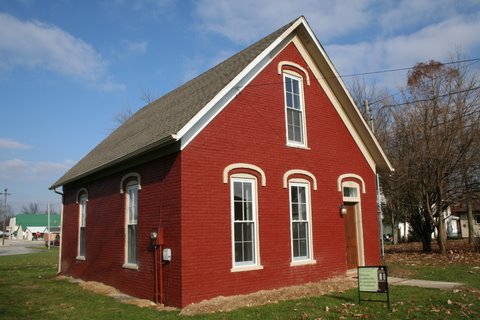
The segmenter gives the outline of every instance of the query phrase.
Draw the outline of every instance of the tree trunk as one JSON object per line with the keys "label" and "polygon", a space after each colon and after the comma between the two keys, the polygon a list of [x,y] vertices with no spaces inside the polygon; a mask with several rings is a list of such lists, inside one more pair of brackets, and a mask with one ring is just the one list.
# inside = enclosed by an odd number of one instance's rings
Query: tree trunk
{"label": "tree trunk", "polygon": [[467,198],[467,216],[468,222],[469,240],[469,244],[473,244],[475,240],[475,235],[474,222],[473,213],[472,202],[470,193],[468,193]]}
{"label": "tree trunk", "polygon": [[440,252],[441,255],[446,254],[446,248],[447,236],[446,231],[445,220],[443,217],[442,213],[440,213],[439,219],[437,227],[438,234],[437,238],[437,242],[439,246]]}
{"label": "tree trunk", "polygon": [[432,242],[431,236],[423,235],[422,238],[422,249],[424,253],[428,253],[432,252],[431,240]]}

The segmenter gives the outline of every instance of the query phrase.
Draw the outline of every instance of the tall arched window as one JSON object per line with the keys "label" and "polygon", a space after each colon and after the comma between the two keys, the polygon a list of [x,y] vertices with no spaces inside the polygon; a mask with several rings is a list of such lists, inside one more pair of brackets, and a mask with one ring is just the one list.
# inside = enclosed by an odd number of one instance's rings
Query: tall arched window
{"label": "tall arched window", "polygon": [[78,225],[79,227],[78,232],[77,259],[80,260],[85,260],[86,234],[86,222],[87,210],[88,194],[86,189],[82,188],[77,194],[77,202],[79,206],[79,214]]}
{"label": "tall arched window", "polygon": [[138,218],[138,194],[140,189],[139,180],[139,174],[128,174],[122,179],[121,188],[121,193],[125,193],[125,258],[123,267],[134,269],[138,269],[138,230],[137,226]]}

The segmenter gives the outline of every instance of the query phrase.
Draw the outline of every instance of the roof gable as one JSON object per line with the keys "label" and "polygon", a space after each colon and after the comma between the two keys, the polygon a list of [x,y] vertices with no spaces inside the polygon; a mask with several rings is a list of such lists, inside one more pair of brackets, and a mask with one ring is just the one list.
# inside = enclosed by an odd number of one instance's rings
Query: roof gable
{"label": "roof gable", "polygon": [[364,154],[371,155],[371,166],[390,171],[392,168],[381,148],[357,109],[343,82],[304,18],[300,17],[286,25],[223,62],[141,109],[110,135],[51,186],[51,189],[61,186],[154,149],[179,141],[181,149],[185,148],[188,144],[271,60],[293,37],[298,37],[312,57],[312,62],[317,65],[324,77],[325,83],[332,91],[331,97],[336,99],[344,112],[340,114],[343,120],[352,123],[351,132],[357,135],[356,142],[364,146]]}

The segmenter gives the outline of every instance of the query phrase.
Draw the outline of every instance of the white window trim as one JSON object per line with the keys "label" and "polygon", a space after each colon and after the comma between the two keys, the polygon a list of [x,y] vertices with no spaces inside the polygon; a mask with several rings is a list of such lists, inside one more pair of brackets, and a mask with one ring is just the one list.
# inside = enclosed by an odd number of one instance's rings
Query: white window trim
{"label": "white window trim", "polygon": [[[86,216],[87,212],[88,194],[86,193],[86,189],[82,188],[81,191],[85,191],[85,193],[80,194],[79,192],[77,195],[78,202],[79,206],[78,223],[78,234],[77,249],[77,253],[76,260],[86,261],[85,252],[82,256],[80,253],[81,236],[82,220],[82,211],[84,211],[85,217],[85,224],[84,228],[86,228]],[[84,251],[85,251],[85,247],[84,246]]]}
{"label": "white window trim", "polygon": [[128,192],[130,188],[136,188],[137,190],[137,219],[137,260],[138,258],[138,196],[139,186],[138,181],[134,180],[126,184],[125,201],[125,206],[124,219],[125,223],[124,232],[125,236],[124,247],[124,263],[122,267],[127,269],[138,270],[138,264],[134,263],[128,262],[128,229],[129,207],[129,192]]}
{"label": "white window trim", "polygon": [[[314,257],[312,224],[311,193],[311,186],[309,181],[304,179],[297,178],[290,180],[288,186],[289,204],[290,226],[290,235],[291,257],[291,261],[290,266],[299,266],[303,265],[316,264]],[[293,255],[293,231],[292,226],[293,222],[292,217],[292,210],[291,187],[294,186],[298,186],[305,187],[306,193],[307,208],[308,228],[308,258],[295,258]]]}
{"label": "white window trim", "polygon": [[[306,111],[305,102],[303,81],[303,77],[299,73],[289,70],[284,70],[282,75],[283,79],[284,87],[283,92],[284,98],[284,102],[285,124],[286,142],[287,146],[292,147],[305,149],[309,149],[308,144],[306,125]],[[286,77],[299,81],[299,88],[302,118],[302,129],[303,141],[302,143],[294,141],[289,140],[288,133],[288,116],[287,109],[286,86]]]}
{"label": "white window trim", "polygon": [[[360,197],[361,199],[359,184],[353,181],[344,181],[341,185],[341,190],[344,203],[345,202],[360,202]],[[347,188],[345,187],[349,188],[356,189],[357,196],[345,196],[344,193],[344,188]]]}
{"label": "white window trim", "polygon": [[[259,232],[258,209],[258,182],[256,177],[252,175],[244,173],[240,173],[230,176],[230,195],[231,217],[231,253],[232,265],[231,272],[239,272],[248,271],[259,270],[263,269],[260,259]],[[234,203],[233,199],[234,195],[234,182],[248,182],[252,184],[252,199],[254,200],[253,207],[253,219],[255,231],[254,232],[254,263],[248,264],[236,265],[235,258],[235,244],[234,223],[235,219],[234,214]]]}

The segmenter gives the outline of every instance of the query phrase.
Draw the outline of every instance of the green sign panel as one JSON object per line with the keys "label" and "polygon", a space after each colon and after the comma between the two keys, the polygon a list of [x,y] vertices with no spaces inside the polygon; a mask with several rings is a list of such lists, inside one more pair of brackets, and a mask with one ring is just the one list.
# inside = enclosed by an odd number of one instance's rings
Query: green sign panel
{"label": "green sign panel", "polygon": [[[388,307],[390,310],[390,303],[388,287],[387,266],[363,266],[357,268],[358,280],[358,285],[359,303],[362,301],[387,302]],[[368,292],[367,296],[372,296],[372,294],[386,294],[387,300],[362,299],[361,294],[363,292]]]}
{"label": "green sign panel", "polygon": [[378,292],[379,287],[378,284],[378,267],[364,267],[358,269],[359,289],[360,291],[365,292]]}

